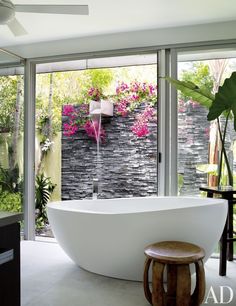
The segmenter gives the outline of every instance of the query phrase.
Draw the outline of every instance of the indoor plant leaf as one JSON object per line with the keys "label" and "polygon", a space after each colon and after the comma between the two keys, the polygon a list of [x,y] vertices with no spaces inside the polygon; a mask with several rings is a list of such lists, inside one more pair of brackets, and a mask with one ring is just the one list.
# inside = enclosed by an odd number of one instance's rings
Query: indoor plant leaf
{"label": "indoor plant leaf", "polygon": [[211,106],[213,101],[214,101],[215,97],[207,88],[202,87],[200,88],[195,84],[191,82],[181,81],[172,78],[166,77],[165,79],[173,85],[178,90],[179,90],[185,95],[192,98],[195,101],[208,108],[208,110]]}
{"label": "indoor plant leaf", "polygon": [[236,131],[236,72],[233,72],[230,77],[226,79],[223,85],[219,87],[219,89],[215,96],[215,98],[209,110],[209,113],[207,117],[209,121],[213,120],[217,118],[225,111],[230,112],[228,111],[232,111],[234,116],[234,128]]}

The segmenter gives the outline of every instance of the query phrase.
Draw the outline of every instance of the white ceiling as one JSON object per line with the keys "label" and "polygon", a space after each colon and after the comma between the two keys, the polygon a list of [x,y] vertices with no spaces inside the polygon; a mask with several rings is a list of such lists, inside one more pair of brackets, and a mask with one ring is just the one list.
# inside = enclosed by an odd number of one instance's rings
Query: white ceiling
{"label": "white ceiling", "polygon": [[79,37],[92,36],[100,34],[118,33],[132,31],[193,25],[236,20],[236,0],[230,0],[223,1],[217,0],[196,0],[198,1],[185,0],[90,0],[12,0],[16,4],[88,4],[90,13],[89,16],[83,16],[49,15],[17,13],[17,18],[29,33],[29,35],[15,38],[6,26],[0,26],[0,47],[21,45],[26,44]]}

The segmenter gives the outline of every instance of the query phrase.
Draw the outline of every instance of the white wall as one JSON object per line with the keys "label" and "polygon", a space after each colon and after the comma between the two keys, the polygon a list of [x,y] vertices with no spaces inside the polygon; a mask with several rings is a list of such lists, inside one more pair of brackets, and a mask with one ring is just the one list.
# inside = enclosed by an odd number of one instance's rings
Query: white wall
{"label": "white wall", "polygon": [[207,42],[230,39],[236,39],[236,21],[229,22],[215,23],[183,27],[168,28],[147,30],[114,34],[85,37],[63,40],[38,43],[5,48],[10,51],[25,58],[30,58],[77,53],[112,50],[140,47],[158,46],[183,43]]}

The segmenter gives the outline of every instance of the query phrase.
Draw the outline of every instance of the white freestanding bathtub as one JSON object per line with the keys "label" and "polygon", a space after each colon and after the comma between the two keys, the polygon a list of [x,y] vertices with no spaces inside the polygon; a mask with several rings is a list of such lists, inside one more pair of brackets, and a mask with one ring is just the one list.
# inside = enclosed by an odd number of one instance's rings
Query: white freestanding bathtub
{"label": "white freestanding bathtub", "polygon": [[196,244],[204,248],[206,253],[205,260],[211,255],[222,233],[227,214],[227,204],[226,200],[204,198],[184,197],[151,197],[147,198],[128,198],[105,200],[85,200],[56,202],[48,204],[47,208],[48,218],[57,241],[71,259],[81,267],[89,271],[111,277],[132,280],[142,280],[145,246],[152,243],[165,240],[178,240]]}

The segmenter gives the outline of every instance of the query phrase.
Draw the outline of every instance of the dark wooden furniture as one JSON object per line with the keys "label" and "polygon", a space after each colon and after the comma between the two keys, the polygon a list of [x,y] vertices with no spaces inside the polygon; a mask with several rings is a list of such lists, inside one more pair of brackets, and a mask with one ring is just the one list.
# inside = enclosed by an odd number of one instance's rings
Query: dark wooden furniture
{"label": "dark wooden furniture", "polygon": [[212,187],[202,186],[199,188],[202,192],[203,191],[207,192],[207,197],[211,198],[215,195],[219,195],[222,199],[226,199],[228,202],[228,213],[226,222],[220,241],[220,257],[219,274],[220,276],[224,276],[226,275],[227,265],[227,260],[232,262],[233,258],[233,252],[234,254],[233,246],[233,242],[236,241],[236,238],[234,238],[235,232],[234,233],[233,222],[233,206],[236,202],[236,198],[234,198],[234,194],[236,194],[236,190],[235,190],[231,187]]}
{"label": "dark wooden furniture", "polygon": [[[196,245],[184,242],[174,241],[165,241],[153,244],[145,248],[145,254],[147,257],[144,269],[144,292],[147,299],[152,306],[199,306],[203,301],[205,293],[205,277],[204,268],[202,260],[204,258],[205,254],[203,249]],[[195,263],[196,273],[196,288],[191,296],[191,275],[189,266],[191,263]],[[148,273],[151,262],[152,262],[152,293],[149,287]],[[167,274],[167,291],[165,291],[163,284],[164,270],[166,266]]]}
{"label": "dark wooden furniture", "polygon": [[0,306],[20,306],[20,226],[19,221],[23,218],[22,214],[4,212],[0,212]]}

